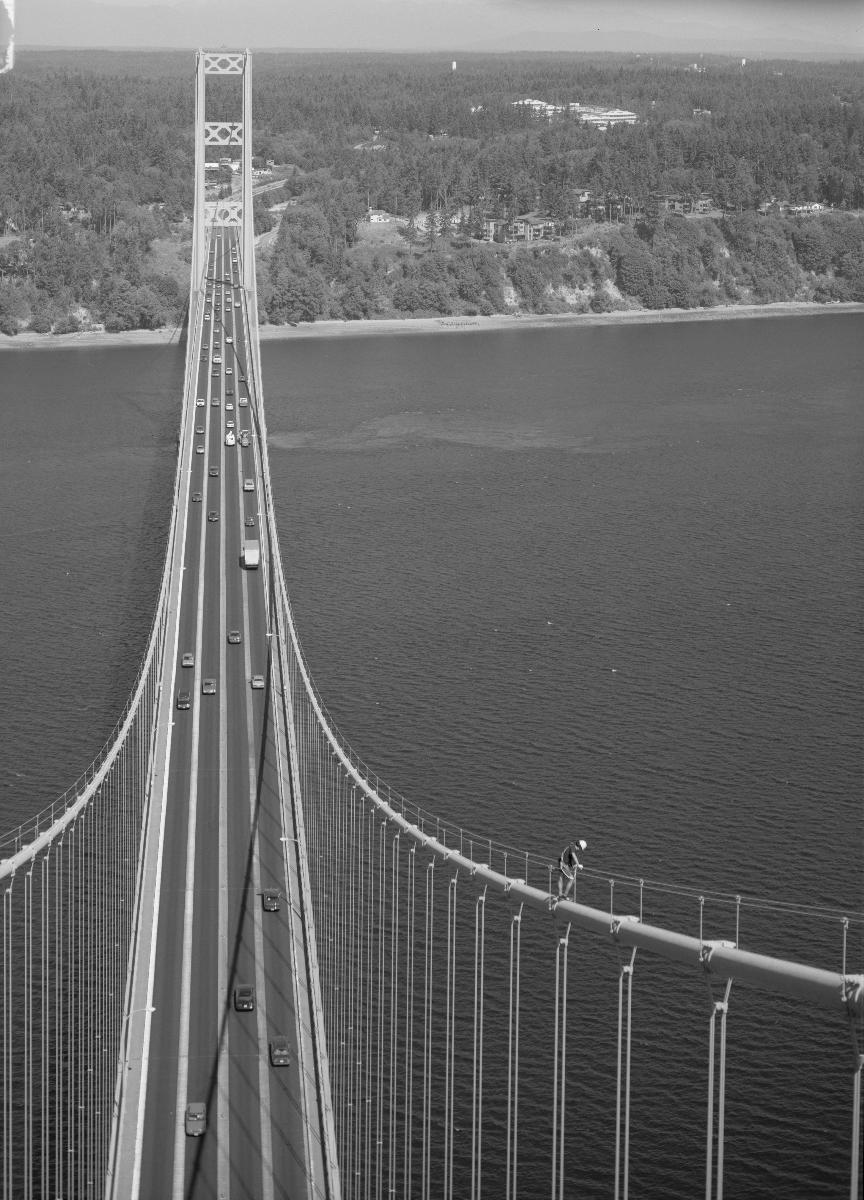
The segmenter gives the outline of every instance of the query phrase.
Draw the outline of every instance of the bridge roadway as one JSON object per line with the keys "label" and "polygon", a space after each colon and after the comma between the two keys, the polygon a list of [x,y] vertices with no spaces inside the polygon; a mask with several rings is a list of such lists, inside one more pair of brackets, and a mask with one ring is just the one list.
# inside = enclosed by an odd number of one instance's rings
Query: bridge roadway
{"label": "bridge roadway", "polygon": [[[146,1014],[150,1037],[144,1044],[137,1094],[126,1099],[137,1111],[134,1178],[115,1182],[133,1198],[255,1198],[300,1197],[318,1191],[309,1181],[316,1172],[306,1121],[308,1101],[301,1074],[292,965],[292,908],[286,875],[291,830],[283,827],[278,768],[284,749],[270,693],[265,569],[240,569],[243,537],[260,539],[259,510],[264,503],[252,405],[240,406],[253,381],[246,319],[232,232],[214,229],[208,249],[206,300],[191,447],[184,563],[181,589],[161,862],[153,919],[158,935],[152,953]],[[201,1137],[187,1136],[183,1120],[188,1102],[205,1103],[207,1130]],[[291,1048],[290,1066],[271,1066],[268,1045],[273,1035],[287,1035]],[[232,998],[240,983],[255,988],[255,1010],[236,1011]],[[249,448],[224,444],[228,421],[250,432]],[[262,888],[280,891],[280,911],[263,911]],[[265,676],[265,689],[253,690],[249,684],[256,673]],[[204,679],[216,679],[215,694],[203,694]],[[180,691],[189,692],[189,709],[177,707]],[[182,666],[182,655],[192,653],[195,666]],[[232,630],[240,631],[240,644],[226,640]]]}

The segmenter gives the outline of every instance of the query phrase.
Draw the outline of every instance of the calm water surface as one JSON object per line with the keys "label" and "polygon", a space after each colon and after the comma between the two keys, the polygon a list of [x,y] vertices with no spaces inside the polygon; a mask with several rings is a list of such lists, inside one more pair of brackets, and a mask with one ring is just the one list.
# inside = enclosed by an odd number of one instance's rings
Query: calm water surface
{"label": "calm water surface", "polygon": [[[267,343],[263,351],[273,481],[289,587],[312,671],[338,725],[371,765],[414,801],[485,834],[553,856],[572,835],[588,838],[590,865],[602,871],[811,905],[862,908],[862,485],[864,341],[860,316],[831,317]],[[70,784],[110,732],[133,681],[155,602],[170,500],[183,355],[170,348],[25,352],[0,355],[3,636],[0,814],[7,828]],[[736,1197],[848,1195],[850,1046],[843,1023],[741,993],[730,1051],[727,1191]],[[647,1197],[688,1196],[699,1191],[708,1005],[705,990],[686,991],[662,965],[651,967],[664,1016],[637,1012],[635,1103],[664,1111],[659,1129],[634,1134],[634,1190]],[[580,1104],[586,1125],[579,1166],[594,1195],[608,1194],[609,1106],[592,1108],[591,1094],[608,1091],[608,1067],[586,1043]],[[770,923],[743,929],[764,949],[840,968],[838,922]],[[586,983],[586,1030],[615,1022]],[[679,1030],[671,1055],[663,1021]],[[540,1103],[525,1124],[547,1122]],[[861,937],[851,945],[861,970]]]}

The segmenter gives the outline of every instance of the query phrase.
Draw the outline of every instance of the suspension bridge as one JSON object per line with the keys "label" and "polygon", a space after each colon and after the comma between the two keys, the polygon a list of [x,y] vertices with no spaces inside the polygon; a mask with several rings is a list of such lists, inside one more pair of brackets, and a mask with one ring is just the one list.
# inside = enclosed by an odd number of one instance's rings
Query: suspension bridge
{"label": "suspension bridge", "polygon": [[[258,334],[252,211],[250,55],[200,51],[196,61],[195,200],[187,354],[171,521],[161,590],[138,682],[109,742],[70,790],[0,841],[2,895],[2,1197],[323,1197],[492,1197],[644,1194],[633,1152],[664,1121],[662,1098],[641,1112],[632,1087],[634,997],[651,962],[668,966],[673,991],[694,985],[703,997],[698,1045],[685,1055],[699,1138],[688,1193],[720,1198],[735,1145],[727,1145],[727,1035],[736,997],[821,1011],[845,1051],[837,1082],[845,1128],[830,1141],[832,1194],[860,1197],[862,1031],[861,914],[835,914],[837,961],[823,966],[772,953],[770,905],[761,945],[748,940],[755,900],[661,891],[642,880],[578,872],[574,898],[558,900],[557,871],[547,858],[495,842],[413,806],[370,771],[334,726],[308,672],[292,614],[274,517]],[[585,1135],[578,1116],[586,1092],[575,1081],[592,1053],[606,1058],[593,1074],[606,1110],[602,1179],[585,1181]],[[577,1023],[588,961],[602,976],[607,1020],[593,1050]],[[211,147],[240,157],[239,186],[222,198],[208,194],[204,164]],[[219,120],[207,120],[207,80],[223,76]],[[752,1193],[772,1194],[768,1177]]]}

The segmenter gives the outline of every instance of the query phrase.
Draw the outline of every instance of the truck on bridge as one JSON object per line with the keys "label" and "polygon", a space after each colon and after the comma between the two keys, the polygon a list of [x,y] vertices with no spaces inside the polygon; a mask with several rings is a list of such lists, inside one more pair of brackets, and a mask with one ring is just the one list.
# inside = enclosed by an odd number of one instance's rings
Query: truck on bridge
{"label": "truck on bridge", "polygon": [[241,566],[246,569],[258,569],[260,562],[260,545],[258,540],[246,539],[243,544],[241,554]]}

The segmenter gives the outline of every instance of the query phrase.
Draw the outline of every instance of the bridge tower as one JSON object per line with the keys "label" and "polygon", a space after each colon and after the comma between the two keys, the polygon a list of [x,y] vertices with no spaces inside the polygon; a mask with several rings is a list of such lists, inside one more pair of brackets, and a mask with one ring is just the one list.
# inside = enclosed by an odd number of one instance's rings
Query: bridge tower
{"label": "bridge tower", "polygon": [[[257,328],[257,311],[254,266],[254,233],[252,187],[251,56],[249,51],[213,51],[199,50],[196,55],[194,223],[190,294],[196,310],[189,313],[190,329],[194,329],[206,288],[207,242],[210,229],[215,226],[234,227],[240,230],[240,262],[241,278],[252,328]],[[242,95],[239,119],[207,121],[206,82],[208,76],[242,76]],[[235,179],[231,196],[215,200],[208,199],[206,188],[206,165],[208,153],[217,155],[221,148],[240,152],[239,187]]]}

